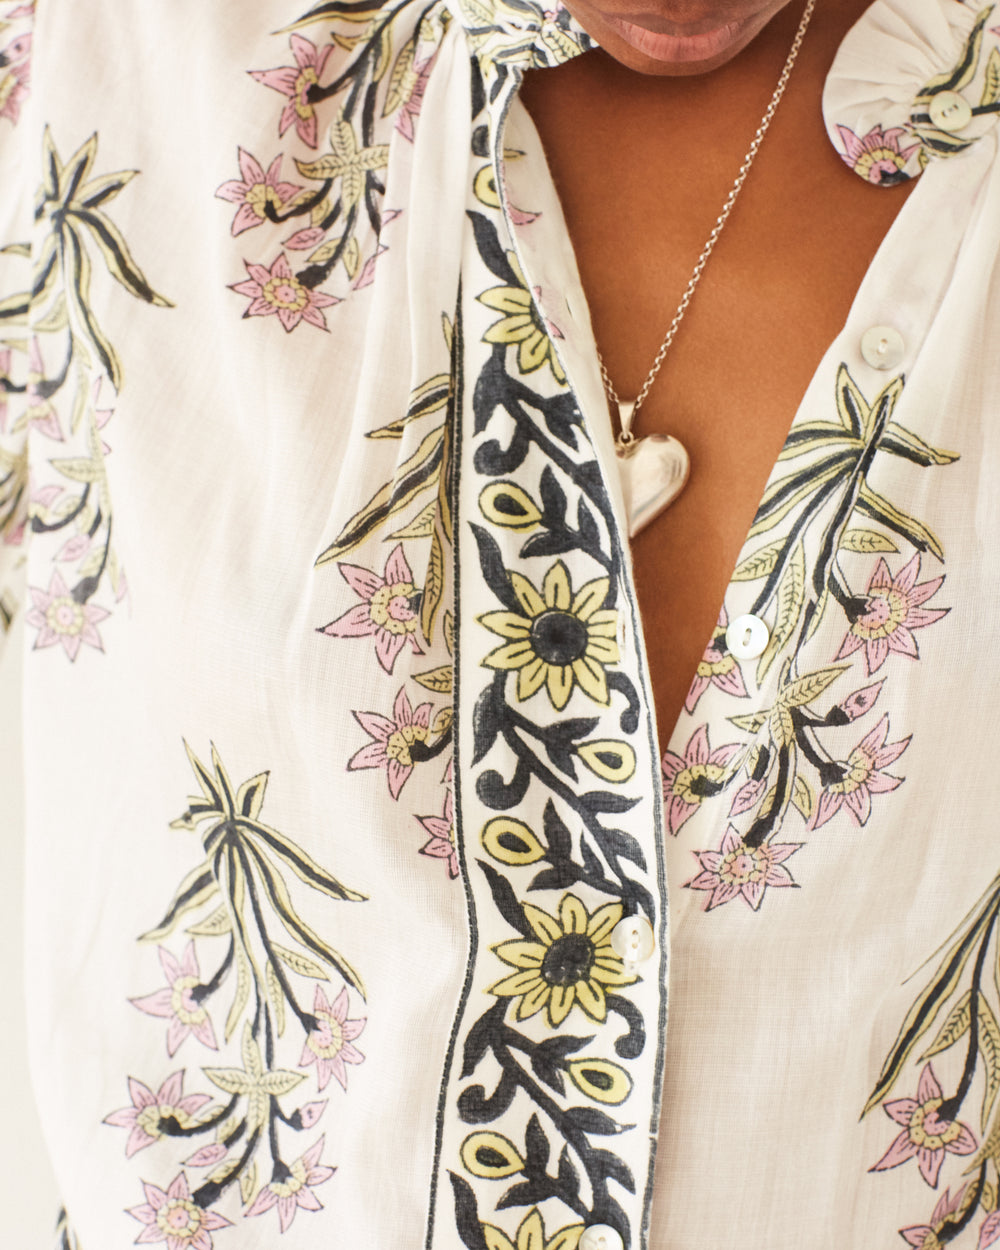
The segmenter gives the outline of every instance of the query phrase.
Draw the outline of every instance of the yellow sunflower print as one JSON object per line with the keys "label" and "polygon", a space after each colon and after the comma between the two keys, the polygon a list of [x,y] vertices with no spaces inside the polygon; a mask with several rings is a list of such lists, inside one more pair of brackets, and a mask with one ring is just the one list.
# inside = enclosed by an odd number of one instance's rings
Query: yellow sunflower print
{"label": "yellow sunflower print", "polygon": [[484,341],[495,344],[518,346],[518,367],[523,374],[533,372],[548,362],[559,385],[565,384],[566,377],[553,348],[552,335],[562,337],[558,330],[542,321],[515,254],[510,251],[507,255],[518,281],[519,286],[501,286],[490,288],[478,296],[479,302],[505,315],[485,332]]}
{"label": "yellow sunflower print", "polygon": [[557,918],[527,903],[521,906],[538,941],[518,940],[505,941],[492,948],[497,957],[517,970],[488,988],[497,997],[518,997],[516,1019],[525,1020],[545,1008],[551,1027],[558,1028],[576,1003],[596,1022],[603,1022],[606,1016],[605,986],[618,987],[634,983],[638,977],[625,971],[622,958],[612,948],[610,937],[623,912],[621,903],[606,903],[590,915],[579,898],[569,892],[560,901]]}
{"label": "yellow sunflower print", "polygon": [[618,612],[603,607],[609,588],[609,578],[598,578],[586,583],[574,596],[565,564],[558,560],[544,576],[541,593],[528,579],[516,572],[510,573],[511,585],[524,612],[499,611],[487,613],[477,618],[487,629],[510,641],[487,654],[482,665],[497,669],[518,671],[517,698],[523,702],[545,685],[554,708],[564,709],[576,683],[594,701],[607,706],[610,699],[604,665],[619,663],[617,638]]}

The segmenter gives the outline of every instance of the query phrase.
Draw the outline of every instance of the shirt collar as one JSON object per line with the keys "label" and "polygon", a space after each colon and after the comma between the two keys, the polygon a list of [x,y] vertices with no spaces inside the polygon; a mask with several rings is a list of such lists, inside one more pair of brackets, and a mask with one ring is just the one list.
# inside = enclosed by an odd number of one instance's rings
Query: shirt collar
{"label": "shirt collar", "polygon": [[[829,136],[847,164],[868,181],[887,186],[918,174],[932,157],[962,152],[995,125],[1000,110],[999,89],[995,87],[1000,41],[1000,4],[957,3],[953,0],[875,0],[846,38],[829,76],[824,99],[824,112]],[[469,42],[487,77],[501,67],[522,70],[560,65],[597,45],[559,0],[549,0],[551,8],[538,0],[444,0],[468,34]],[[942,133],[927,121],[927,99],[944,89],[965,95],[977,114],[963,133]]]}
{"label": "shirt collar", "polygon": [[888,187],[918,175],[931,160],[962,155],[995,128],[1000,112],[1000,4],[958,3],[954,0],[875,0],[844,40],[828,76],[824,98],[824,113],[829,136],[848,167],[869,183]]}
{"label": "shirt collar", "polygon": [[521,69],[547,67],[561,64],[596,46],[595,42],[557,0],[548,7],[533,0],[447,0],[448,7],[467,31],[470,45],[484,68],[503,65]]}

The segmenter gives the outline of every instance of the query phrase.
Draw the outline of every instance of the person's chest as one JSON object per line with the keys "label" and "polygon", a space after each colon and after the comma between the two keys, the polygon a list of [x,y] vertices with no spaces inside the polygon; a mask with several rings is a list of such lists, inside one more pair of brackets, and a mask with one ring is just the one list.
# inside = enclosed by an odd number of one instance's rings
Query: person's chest
{"label": "person's chest", "polygon": [[[869,264],[908,191],[868,187],[850,174],[824,135],[819,98],[829,58],[822,27],[816,46],[804,50],[791,85],[636,423],[636,436],[657,432],[679,437],[692,459],[689,481],[675,503],[635,539],[632,552],[661,735],[667,741],[717,618],[725,590],[794,415],[821,357],[841,329]],[[564,210],[600,352],[619,395],[633,399],[643,383],[769,99],[760,68],[773,63],[775,83],[791,36],[783,29],[768,48],[748,50],[758,63],[720,83],[638,81],[592,56],[528,80],[525,100],[541,137]],[[614,89],[615,108],[607,109],[607,87]]]}

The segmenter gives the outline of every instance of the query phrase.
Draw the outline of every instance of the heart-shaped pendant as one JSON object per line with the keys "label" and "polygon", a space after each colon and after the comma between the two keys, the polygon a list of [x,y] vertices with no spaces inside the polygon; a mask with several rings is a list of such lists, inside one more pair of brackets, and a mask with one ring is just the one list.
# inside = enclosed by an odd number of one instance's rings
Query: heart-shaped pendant
{"label": "heart-shaped pendant", "polygon": [[688,478],[690,463],[688,453],[679,440],[667,435],[653,434],[636,440],[618,444],[616,451],[631,539],[671,504],[683,488]]}

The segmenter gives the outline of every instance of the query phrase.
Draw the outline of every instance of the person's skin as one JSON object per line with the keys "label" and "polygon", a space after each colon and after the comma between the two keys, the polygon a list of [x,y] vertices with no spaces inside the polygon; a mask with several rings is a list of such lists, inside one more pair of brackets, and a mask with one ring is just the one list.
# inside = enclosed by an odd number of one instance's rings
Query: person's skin
{"label": "person's skin", "polygon": [[[633,541],[633,549],[662,746],[668,740],[713,627],[734,565],[787,430],[822,356],[844,325],[856,288],[911,187],[870,188],[848,170],[827,139],[821,112],[822,84],[841,40],[869,0],[819,0],[790,85],[655,385],[637,418],[636,433],[665,432],[678,436],[691,453],[691,477],[680,498]],[[522,96],[540,132],[565,213],[600,349],[619,395],[635,398],[776,85],[805,0],[569,0],[568,7],[605,49],[527,76]],[[649,38],[631,28],[615,27],[618,16],[653,33]]]}
{"label": "person's skin", "polygon": [[593,3],[589,0],[575,0],[566,6],[603,49],[623,65],[645,74],[676,77],[706,73],[718,68],[737,56],[790,0],[697,0],[693,2],[659,3],[655,0],[637,0],[635,5],[625,4]]}

